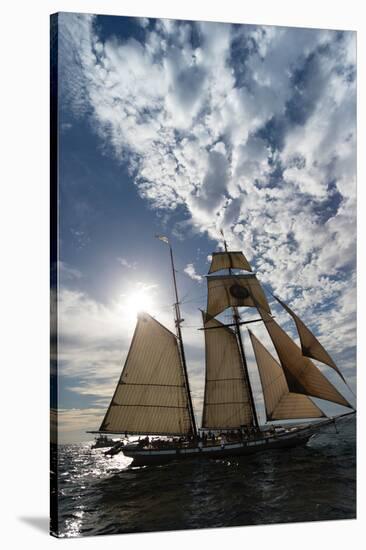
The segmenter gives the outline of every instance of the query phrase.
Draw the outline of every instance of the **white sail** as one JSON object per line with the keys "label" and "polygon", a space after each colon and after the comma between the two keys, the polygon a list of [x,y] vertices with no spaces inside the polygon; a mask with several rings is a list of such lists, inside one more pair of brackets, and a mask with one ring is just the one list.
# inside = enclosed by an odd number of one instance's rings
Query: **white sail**
{"label": "white sail", "polygon": [[327,379],[314,364],[311,360],[303,356],[301,350],[296,344],[268,313],[263,310],[259,309],[261,315],[275,348],[283,368],[290,391],[315,397],[334,402],[347,407],[352,407],[331,383]]}
{"label": "white sail", "polygon": [[193,433],[192,422],[189,412],[187,390],[176,336],[149,315],[145,313],[139,316],[132,342],[122,373],[110,405],[101,426],[100,431],[113,433],[156,434],[180,434],[185,435]]}
{"label": "white sail", "polygon": [[270,314],[270,308],[261,286],[254,274],[247,274],[245,275],[237,275],[215,276],[207,277],[208,292],[207,305],[207,312],[209,316],[214,317],[229,307],[247,306],[250,307],[260,307]]}
{"label": "white sail", "polygon": [[303,418],[319,418],[325,416],[323,412],[315,405],[307,395],[290,392],[282,368],[256,336],[250,330],[249,332],[260,376],[264,399],[267,417],[270,420],[300,419]]}
{"label": "white sail", "polygon": [[290,307],[275,296],[274,297],[291,316],[295,322],[300,339],[302,351],[303,355],[317,360],[333,368],[342,378],[345,381],[344,377],[328,353],[315,336],[300,318],[292,311]]}
{"label": "white sail", "polygon": [[234,332],[215,319],[210,318],[205,324],[206,368],[204,402],[202,427],[208,429],[225,429],[238,428],[242,425],[251,426],[253,420],[249,397],[248,382],[245,377],[236,336]]}
{"label": "white sail", "polygon": [[249,263],[241,251],[229,252],[216,252],[212,253],[212,260],[210,268],[208,273],[212,273],[220,270],[229,269],[240,269],[248,271],[253,271]]}

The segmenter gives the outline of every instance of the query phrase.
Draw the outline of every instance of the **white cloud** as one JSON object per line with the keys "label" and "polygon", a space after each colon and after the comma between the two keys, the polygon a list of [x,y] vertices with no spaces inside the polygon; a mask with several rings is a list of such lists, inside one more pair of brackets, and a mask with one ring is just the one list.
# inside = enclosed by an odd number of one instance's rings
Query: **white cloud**
{"label": "white cloud", "polygon": [[197,274],[194,266],[191,262],[189,265],[188,263],[184,269],[184,273],[186,273],[191,279],[196,281],[201,282],[203,278],[201,275]]}
{"label": "white cloud", "polygon": [[121,257],[117,257],[117,262],[122,266],[128,269],[132,269],[135,270],[137,266],[137,262],[130,262],[125,258]]}

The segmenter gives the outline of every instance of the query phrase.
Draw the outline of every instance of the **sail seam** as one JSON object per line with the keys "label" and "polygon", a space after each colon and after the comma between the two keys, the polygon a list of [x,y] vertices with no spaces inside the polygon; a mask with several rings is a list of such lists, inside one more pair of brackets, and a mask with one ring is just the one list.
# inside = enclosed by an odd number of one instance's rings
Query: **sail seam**
{"label": "sail seam", "polygon": [[[283,377],[283,373],[281,372],[277,377],[272,379],[271,381],[266,383],[267,384],[262,384],[263,389],[265,389],[269,387],[275,383],[277,381]],[[281,368],[280,365],[279,368]]]}

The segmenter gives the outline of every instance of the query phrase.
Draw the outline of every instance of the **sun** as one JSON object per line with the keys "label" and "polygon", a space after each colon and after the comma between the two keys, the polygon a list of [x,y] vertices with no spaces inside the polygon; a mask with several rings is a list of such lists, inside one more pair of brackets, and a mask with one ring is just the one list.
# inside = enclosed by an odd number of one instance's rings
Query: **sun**
{"label": "sun", "polygon": [[153,308],[153,301],[151,297],[147,293],[141,292],[136,292],[130,295],[126,301],[126,307],[129,313],[133,314],[133,315],[137,316],[139,312],[150,312]]}
{"label": "sun", "polygon": [[119,309],[122,310],[125,316],[131,319],[136,319],[136,318],[140,312],[145,312],[153,314],[156,307],[153,296],[153,290],[155,285],[149,285],[139,284],[127,293],[120,296]]}

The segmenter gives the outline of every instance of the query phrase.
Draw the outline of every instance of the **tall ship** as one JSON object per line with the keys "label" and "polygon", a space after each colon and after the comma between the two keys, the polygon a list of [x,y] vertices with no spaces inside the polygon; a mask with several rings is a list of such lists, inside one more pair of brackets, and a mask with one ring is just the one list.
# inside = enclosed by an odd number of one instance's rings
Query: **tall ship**
{"label": "tall ship", "polygon": [[[343,375],[321,343],[295,312],[278,297],[273,297],[295,322],[300,342],[300,346],[286,333],[273,316],[264,290],[243,253],[239,251],[230,251],[225,240],[222,252],[214,252],[207,278],[207,305],[202,314],[202,329],[205,346],[205,381],[203,411],[201,428],[197,429],[191,394],[181,327],[183,322],[181,315],[172,247],[167,237],[157,235],[169,248],[175,298],[174,309],[175,334],[148,313],[140,313],[123,370],[99,430],[91,433],[120,435],[126,438],[111,448],[111,454],[122,451],[124,455],[133,459],[133,465],[145,465],[194,458],[200,459],[232,457],[304,444],[323,427],[342,417],[355,413],[355,409],[333,384],[329,381],[312,360],[318,361],[333,369],[346,385]],[[254,392],[242,332],[247,329],[259,376],[267,420],[260,426]],[[328,417],[311,398],[317,398],[343,406],[349,410],[334,417]],[[264,326],[273,344],[277,357],[273,356],[254,332],[259,323]],[[230,312],[230,320],[226,323],[216,317]],[[133,441],[128,441],[128,436],[141,436]]]}

